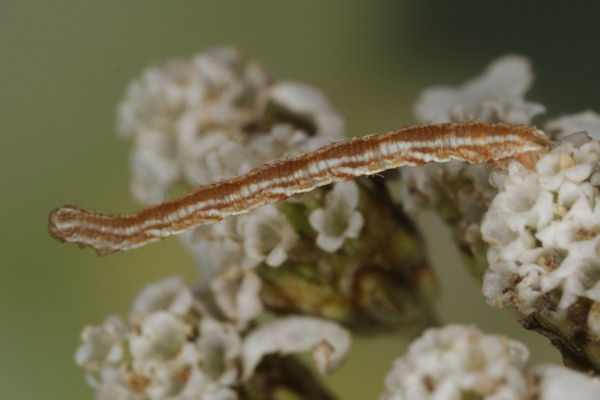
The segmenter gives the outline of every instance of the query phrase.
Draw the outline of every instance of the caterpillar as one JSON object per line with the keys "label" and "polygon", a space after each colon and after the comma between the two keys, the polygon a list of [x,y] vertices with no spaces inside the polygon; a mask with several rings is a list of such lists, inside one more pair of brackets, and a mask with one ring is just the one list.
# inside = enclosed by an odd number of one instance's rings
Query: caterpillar
{"label": "caterpillar", "polygon": [[200,225],[215,223],[229,216],[242,214],[262,205],[281,201],[295,194],[306,192],[333,182],[345,181],[402,166],[418,166],[426,163],[459,160],[471,163],[494,162],[518,157],[529,152],[545,151],[548,147],[548,138],[534,126],[469,122],[465,123],[449,123],[406,127],[398,130],[335,142],[308,153],[295,157],[265,164],[243,175],[196,188],[181,197],[155,205],[133,214],[105,214],[68,205],[55,209],[50,213],[48,227],[50,235],[61,242],[73,242],[82,247],[92,247],[100,255],[136,248]]}

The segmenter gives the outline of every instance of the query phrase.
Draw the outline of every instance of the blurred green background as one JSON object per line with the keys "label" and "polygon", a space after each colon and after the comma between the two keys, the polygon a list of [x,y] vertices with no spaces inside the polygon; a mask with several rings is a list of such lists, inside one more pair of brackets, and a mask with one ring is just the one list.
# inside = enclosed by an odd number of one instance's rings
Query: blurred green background
{"label": "blurred green background", "polygon": [[[172,274],[182,274],[191,281],[195,276],[193,263],[175,238],[134,251],[103,257],[52,241],[46,231],[47,213],[65,202],[112,212],[134,211],[137,207],[129,196],[127,144],[114,137],[115,108],[128,82],[145,66],[221,44],[233,44],[260,61],[277,77],[305,81],[323,89],[347,119],[347,134],[354,135],[383,131],[412,123],[411,108],[421,89],[432,84],[457,84],[481,72],[490,60],[509,51],[530,56],[538,79],[529,97],[546,105],[550,115],[600,108],[600,68],[598,8],[579,7],[577,2],[503,2],[361,1],[230,1],[210,2],[188,1],[0,1],[0,169],[4,185],[1,196],[0,361],[0,397],[4,399],[85,399],[93,396],[73,358],[82,326],[96,324],[112,313],[126,314],[133,295],[147,283]],[[425,215],[419,219],[430,241],[431,258],[443,288],[438,310],[445,322],[475,323],[488,332],[505,333],[530,345],[533,362],[560,360],[556,351],[542,338],[519,328],[514,314],[485,307],[477,284],[460,265],[448,235],[433,215]],[[392,336],[370,340],[358,340],[347,364],[328,381],[342,398],[375,398],[393,359],[402,354],[407,339]]]}

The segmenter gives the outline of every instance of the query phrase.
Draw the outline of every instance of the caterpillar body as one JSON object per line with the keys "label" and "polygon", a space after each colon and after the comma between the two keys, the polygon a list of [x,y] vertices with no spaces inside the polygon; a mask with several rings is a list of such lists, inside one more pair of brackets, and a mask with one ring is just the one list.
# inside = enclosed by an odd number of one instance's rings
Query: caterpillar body
{"label": "caterpillar body", "polygon": [[101,255],[121,250],[132,249],[200,225],[215,223],[229,216],[242,214],[262,205],[283,200],[295,194],[309,191],[332,182],[345,181],[361,176],[370,175],[386,170],[403,166],[418,166],[429,162],[466,161],[471,163],[494,162],[518,157],[529,152],[545,151],[548,147],[548,141],[545,135],[534,127],[498,123],[494,124],[471,122],[457,124],[451,123],[406,127],[398,130],[336,142],[302,155],[265,164],[238,177],[195,188],[183,196],[145,209],[137,213],[125,215],[117,214],[104,214],[67,205],[50,212],[48,228],[51,235],[60,241],[73,242],[83,247],[92,247]]}

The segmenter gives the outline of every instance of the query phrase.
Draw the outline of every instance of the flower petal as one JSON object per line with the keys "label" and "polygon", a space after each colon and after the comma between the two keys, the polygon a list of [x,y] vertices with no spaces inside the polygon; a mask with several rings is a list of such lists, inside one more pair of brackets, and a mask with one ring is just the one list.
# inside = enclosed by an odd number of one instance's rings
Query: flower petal
{"label": "flower petal", "polygon": [[313,350],[313,355],[317,363],[317,368],[323,373],[329,373],[336,369],[345,359],[351,344],[351,338],[350,333],[334,322],[312,317],[295,316],[280,319],[263,325],[249,333],[244,340],[242,349],[243,363],[243,378],[246,379],[251,375],[263,356],[273,353],[284,354]]}

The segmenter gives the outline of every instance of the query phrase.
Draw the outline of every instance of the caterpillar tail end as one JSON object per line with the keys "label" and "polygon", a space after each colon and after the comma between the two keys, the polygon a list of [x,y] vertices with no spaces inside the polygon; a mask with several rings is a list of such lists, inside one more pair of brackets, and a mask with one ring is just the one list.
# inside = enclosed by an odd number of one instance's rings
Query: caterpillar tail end
{"label": "caterpillar tail end", "polygon": [[102,256],[116,251],[119,249],[110,248],[103,246],[99,247],[92,242],[78,235],[79,224],[78,219],[81,215],[86,213],[86,211],[70,205],[65,205],[51,211],[48,218],[48,231],[51,237],[62,243],[69,242],[76,244],[80,248],[92,247],[98,255]]}
{"label": "caterpillar tail end", "polygon": [[48,219],[48,231],[51,237],[63,243],[67,241],[67,240],[63,232],[60,228],[62,217],[63,212],[63,207],[54,209],[50,213]]}

